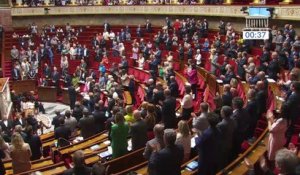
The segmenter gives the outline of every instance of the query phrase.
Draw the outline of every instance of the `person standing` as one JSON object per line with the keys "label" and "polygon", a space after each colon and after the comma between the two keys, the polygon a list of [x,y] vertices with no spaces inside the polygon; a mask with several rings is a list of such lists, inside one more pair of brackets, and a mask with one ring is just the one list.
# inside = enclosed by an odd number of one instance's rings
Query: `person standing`
{"label": "person standing", "polygon": [[75,106],[77,94],[76,95],[76,90],[74,86],[69,86],[68,89],[69,98],[70,102],[70,108],[73,110]]}
{"label": "person standing", "polygon": [[26,143],[24,143],[24,141],[22,137],[19,133],[14,133],[12,136],[12,144],[10,148],[11,152],[10,155],[12,159],[12,163],[13,173],[16,174],[28,171],[31,169],[31,165],[30,158],[32,154],[31,151],[30,146]]}
{"label": "person standing", "polygon": [[180,120],[178,124],[178,130],[175,143],[183,146],[184,154],[183,162],[187,162],[189,160],[191,151],[191,138],[190,129],[187,122],[183,120]]}
{"label": "person standing", "polygon": [[175,144],[176,138],[176,131],[172,129],[165,129],[164,134],[164,140],[166,147],[157,152],[158,148],[154,146],[154,151],[151,156],[149,161],[150,163],[149,164],[154,167],[154,171],[159,175],[180,175],[181,173],[181,164],[183,160],[184,154],[183,148],[181,145],[177,145]]}
{"label": "person standing", "polygon": [[165,99],[163,102],[162,109],[162,119],[166,129],[169,128],[175,128],[176,126],[176,99],[170,95],[172,94],[171,93],[169,89],[167,89],[164,91]]}
{"label": "person standing", "polygon": [[269,133],[270,131],[268,146],[267,145],[268,155],[268,159],[271,161],[275,161],[275,156],[277,151],[283,148],[286,143],[286,139],[285,134],[287,130],[287,126],[288,124],[286,119],[284,118],[279,114],[274,114],[269,111],[267,114],[268,125]]}
{"label": "person standing", "polygon": [[89,110],[86,108],[84,108],[83,111],[83,119],[82,117],[79,121],[79,127],[81,131],[81,136],[85,139],[90,137],[94,135],[95,133],[96,135],[96,130],[95,121],[92,115],[90,115]]}
{"label": "person standing", "polygon": [[131,125],[129,133],[130,134],[132,139],[131,138],[132,146],[132,150],[136,150],[145,146],[147,141],[147,125],[145,121],[141,118],[141,112],[137,110],[136,109],[133,113],[133,116],[135,120],[135,122]]}
{"label": "person standing", "polygon": [[112,157],[113,159],[124,155],[127,153],[127,147],[128,145],[127,138],[129,130],[129,127],[124,118],[122,114],[118,112],[115,116],[115,123],[111,128],[111,133],[110,133],[112,149]]}
{"label": "person standing", "polygon": [[38,135],[34,134],[32,127],[33,126],[28,126],[26,129],[27,136],[26,136],[25,140],[29,145],[32,152],[31,161],[40,159],[42,155],[42,143],[40,137]]}

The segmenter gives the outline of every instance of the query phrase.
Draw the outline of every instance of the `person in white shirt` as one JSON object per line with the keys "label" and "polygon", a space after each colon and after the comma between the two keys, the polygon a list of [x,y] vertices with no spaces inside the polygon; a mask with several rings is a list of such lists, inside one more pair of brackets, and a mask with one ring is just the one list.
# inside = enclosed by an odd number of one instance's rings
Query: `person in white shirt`
{"label": "person in white shirt", "polygon": [[104,31],[102,37],[103,35],[103,39],[107,41],[108,39],[109,41],[110,35],[108,31]]}
{"label": "person in white shirt", "polygon": [[139,56],[138,63],[138,67],[142,69],[143,69],[145,61],[145,60],[142,53],[140,53]]}
{"label": "person in white shirt", "polygon": [[73,60],[76,58],[76,44],[73,44],[72,48],[71,46],[69,52],[70,55],[70,59]]}
{"label": "person in white shirt", "polygon": [[123,56],[125,51],[125,48],[123,43],[119,43],[119,52],[120,56]]}
{"label": "person in white shirt", "polygon": [[185,94],[181,102],[182,110],[182,116],[183,120],[189,120],[190,117],[192,112],[193,112],[193,101],[191,85],[190,84],[186,84],[185,87]]}
{"label": "person in white shirt", "polygon": [[115,34],[111,29],[109,36],[110,39],[113,40],[115,39]]}
{"label": "person in white shirt", "polygon": [[202,56],[200,52],[200,49],[197,49],[196,56],[195,54],[196,65],[199,66],[201,65],[202,61],[201,62]]}

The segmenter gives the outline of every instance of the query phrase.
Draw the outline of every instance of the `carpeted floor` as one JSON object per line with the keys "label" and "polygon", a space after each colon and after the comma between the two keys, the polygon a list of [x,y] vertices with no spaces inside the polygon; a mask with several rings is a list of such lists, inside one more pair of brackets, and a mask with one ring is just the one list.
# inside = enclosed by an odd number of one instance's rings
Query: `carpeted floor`
{"label": "carpeted floor", "polygon": [[57,111],[58,110],[63,116],[66,110],[70,110],[70,107],[67,105],[60,103],[54,103],[46,102],[42,102],[43,105],[45,109],[46,114],[44,114],[40,113],[40,116],[45,116],[42,118],[48,118],[45,120],[49,120],[48,121],[44,123],[47,124],[49,126],[51,125],[51,129],[44,129],[44,133],[46,133],[54,130],[54,127],[51,124],[51,123],[53,118],[56,116],[55,111]]}

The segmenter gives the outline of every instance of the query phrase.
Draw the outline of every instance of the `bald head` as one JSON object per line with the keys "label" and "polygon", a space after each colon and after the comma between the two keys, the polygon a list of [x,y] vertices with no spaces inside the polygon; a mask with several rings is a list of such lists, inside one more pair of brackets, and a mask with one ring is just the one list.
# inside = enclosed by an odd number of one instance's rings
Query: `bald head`
{"label": "bald head", "polygon": [[133,116],[135,120],[140,120],[141,118],[141,112],[139,110],[135,110],[133,113]]}
{"label": "bald head", "polygon": [[259,91],[260,90],[264,89],[264,82],[262,81],[258,81],[256,85],[256,87]]}
{"label": "bald head", "polygon": [[265,72],[261,71],[259,72],[257,73],[259,74],[257,74],[260,80],[261,80],[265,79]]}

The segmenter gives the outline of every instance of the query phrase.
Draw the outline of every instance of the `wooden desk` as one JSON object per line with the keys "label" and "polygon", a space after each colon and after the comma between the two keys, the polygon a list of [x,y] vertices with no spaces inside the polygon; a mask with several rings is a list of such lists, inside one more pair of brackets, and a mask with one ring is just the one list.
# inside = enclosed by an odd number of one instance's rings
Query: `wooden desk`
{"label": "wooden desk", "polygon": [[70,102],[70,101],[68,89],[62,89],[62,101],[64,104],[68,104],[69,106]]}
{"label": "wooden desk", "polygon": [[[40,168],[54,164],[53,163],[53,162],[51,158],[52,157],[49,157],[45,158],[30,162],[32,163],[31,170],[39,169]],[[13,174],[12,167],[12,163],[10,162],[8,162],[4,164],[6,171],[6,175],[10,175]]]}
{"label": "wooden desk", "polygon": [[50,165],[48,166],[44,166],[40,168],[32,170],[18,174],[19,175],[27,175],[34,172],[38,171],[42,173],[44,175],[50,175],[61,174],[67,169],[64,164],[64,162],[58,162],[60,163]]}
{"label": "wooden desk", "polygon": [[42,142],[44,142],[50,139],[54,138],[54,131],[51,131],[51,132],[40,135],[40,138]]}
{"label": "wooden desk", "polygon": [[12,81],[12,89],[17,93],[15,94],[20,94],[25,92],[36,91],[36,88],[37,84],[36,80],[21,80],[19,81]]}
{"label": "wooden desk", "polygon": [[42,87],[44,86],[39,86],[38,88],[38,92],[39,100],[42,101],[52,102],[56,102],[57,98],[57,88],[53,86],[48,86]]}
{"label": "wooden desk", "polygon": [[108,137],[107,133],[101,133],[103,134],[99,134],[99,135],[92,138],[89,138],[75,144],[68,146],[60,148],[58,150],[61,155],[68,154],[72,153],[78,150],[88,148],[102,141]]}

